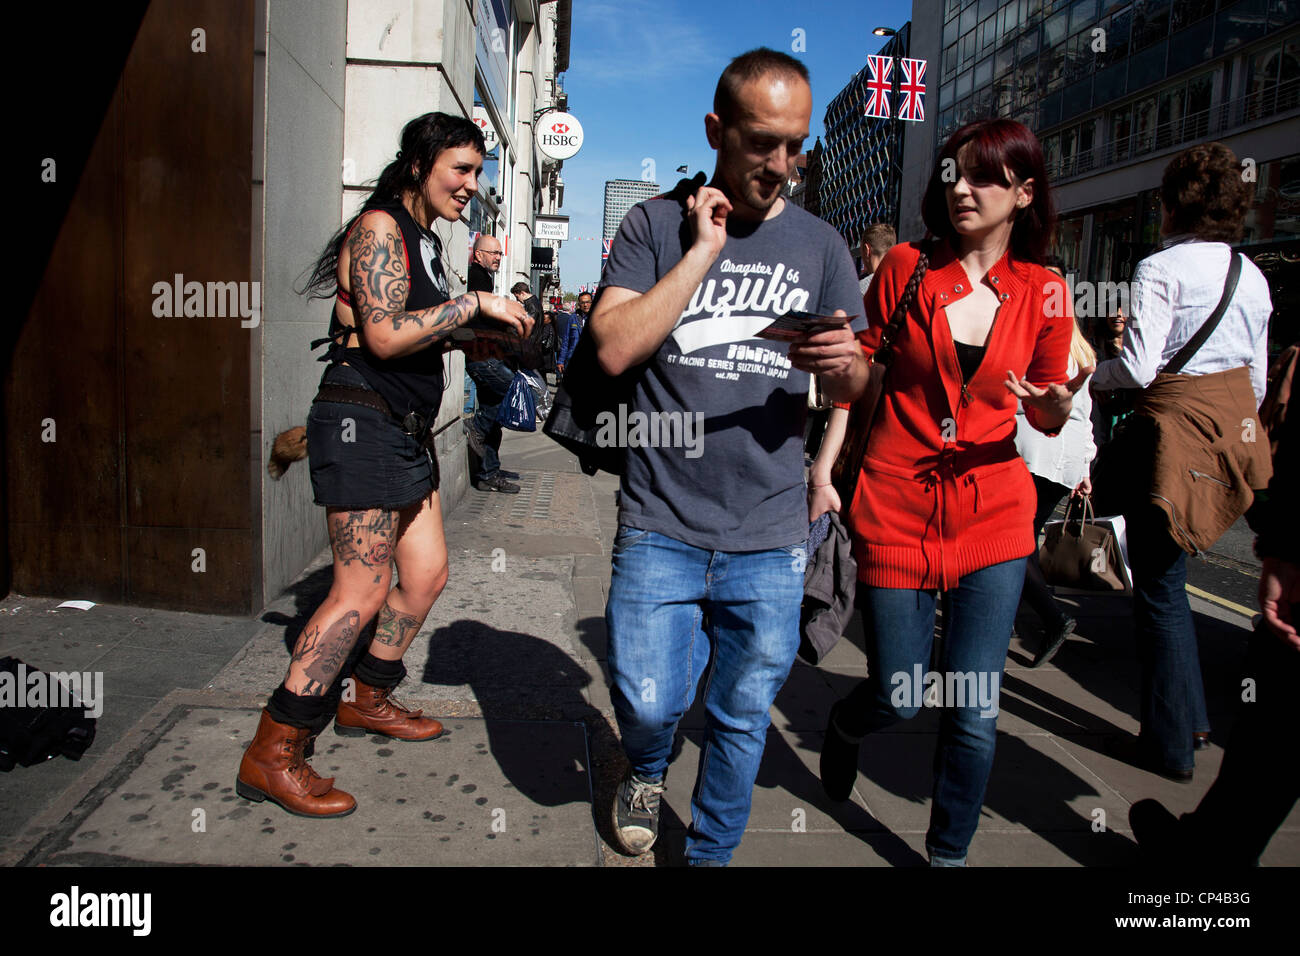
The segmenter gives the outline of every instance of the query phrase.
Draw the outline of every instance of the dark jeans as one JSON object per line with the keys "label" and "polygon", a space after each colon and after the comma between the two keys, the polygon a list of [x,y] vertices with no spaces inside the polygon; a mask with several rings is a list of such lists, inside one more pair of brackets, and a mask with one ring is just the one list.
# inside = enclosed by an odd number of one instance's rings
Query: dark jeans
{"label": "dark jeans", "polygon": [[1049,632],[1056,630],[1062,625],[1067,615],[1058,604],[1046,584],[1040,564],[1037,549],[1038,538],[1046,521],[1050,518],[1060,501],[1071,489],[1035,474],[1033,479],[1037,494],[1037,507],[1033,529],[1036,550],[1030,556],[1027,563],[1022,599],[1031,606],[1042,622],[1045,629]]}
{"label": "dark jeans", "polygon": [[1127,517],[1128,539],[1134,589],[1134,619],[1141,678],[1141,744],[1144,754],[1167,769],[1179,771],[1194,769],[1193,732],[1209,730],[1196,634],[1186,590],[1186,555],[1165,530],[1162,512],[1152,507]]}
{"label": "dark jeans", "polygon": [[1300,652],[1280,640],[1262,622],[1250,641],[1247,674],[1255,680],[1253,699],[1241,701],[1218,776],[1196,810],[1183,816],[1180,827],[1186,848],[1204,862],[1242,866],[1254,866],[1274,833],[1285,820],[1300,795],[1300,763],[1295,760],[1293,751],[1300,697]]}
{"label": "dark jeans", "polygon": [[939,674],[940,690],[937,701],[922,689],[933,682],[924,675],[931,661],[937,592],[931,591],[858,586],[858,602],[863,612],[870,673],[837,708],[835,726],[843,737],[854,740],[917,714],[921,706],[944,707],[934,762],[934,782],[931,819],[925,842],[931,858],[962,862],[977,826],[994,755],[999,691],[1013,621],[1024,577],[1024,557],[994,565],[963,576],[958,586],[946,592],[949,612]]}
{"label": "dark jeans", "polygon": [[486,481],[495,477],[500,467],[499,452],[503,430],[496,420],[499,408],[507,394],[515,373],[500,360],[491,359],[484,361],[466,363],[466,370],[476,387],[478,406],[471,425],[484,437],[485,453],[473,477],[474,482]]}

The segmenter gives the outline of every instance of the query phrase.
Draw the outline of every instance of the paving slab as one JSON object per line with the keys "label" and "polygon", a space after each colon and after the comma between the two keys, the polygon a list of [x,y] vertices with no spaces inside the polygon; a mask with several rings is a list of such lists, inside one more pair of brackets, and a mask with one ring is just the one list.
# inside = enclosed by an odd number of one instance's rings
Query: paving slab
{"label": "paving slab", "polygon": [[178,705],[168,716],[162,731],[106,777],[24,862],[47,865],[120,865],[136,863],[204,865],[599,865],[598,839],[592,822],[590,760],[581,723],[449,719],[450,734],[442,740],[408,744],[377,737],[351,738],[321,735],[313,765],[324,775],[337,775],[339,785],[357,797],[358,809],[347,818],[314,820],[289,815],[272,804],[246,801],[232,792],[239,760],[257,722],[256,709]]}

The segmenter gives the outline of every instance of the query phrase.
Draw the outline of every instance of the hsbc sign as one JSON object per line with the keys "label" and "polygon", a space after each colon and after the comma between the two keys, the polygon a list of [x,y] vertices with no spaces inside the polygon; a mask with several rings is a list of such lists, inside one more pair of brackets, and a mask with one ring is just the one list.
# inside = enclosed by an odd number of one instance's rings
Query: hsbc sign
{"label": "hsbc sign", "polygon": [[583,131],[580,122],[571,114],[560,112],[554,112],[543,115],[536,128],[536,141],[539,149],[546,158],[557,160],[569,159],[580,150],[583,140]]}

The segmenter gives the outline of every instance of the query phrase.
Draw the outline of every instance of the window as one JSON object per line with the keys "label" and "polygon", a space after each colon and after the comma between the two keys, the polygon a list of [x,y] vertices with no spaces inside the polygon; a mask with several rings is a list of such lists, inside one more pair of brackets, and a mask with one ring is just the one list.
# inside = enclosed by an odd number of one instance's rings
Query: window
{"label": "window", "polygon": [[1015,87],[1013,75],[997,81],[994,88],[994,109],[997,115],[1003,117],[1009,116],[1014,109]]}
{"label": "window", "polygon": [[1017,43],[1017,51],[1018,59],[1023,60],[1036,54],[1038,49],[1038,31],[1031,29],[1023,34],[1019,39]]}
{"label": "window", "polygon": [[1077,82],[1091,73],[1094,65],[1096,56],[1092,49],[1092,35],[1086,30],[1076,35],[1067,41],[1065,74],[1067,83]]}
{"label": "window", "polygon": [[1136,0],[1132,41],[1134,51],[1140,50],[1166,37],[1169,29],[1170,0]]}
{"label": "window", "polygon": [[1004,38],[1008,38],[1018,28],[1018,3],[1012,2],[999,9],[997,33]]}
{"label": "window", "polygon": [[976,34],[972,32],[962,36],[959,42],[959,70],[964,70],[972,64],[975,54],[975,48]]}
{"label": "window", "polygon": [[978,19],[982,21],[987,17],[993,16],[996,13],[998,5],[998,0],[978,0],[978,4],[977,8],[978,14]]}
{"label": "window", "polygon": [[1163,80],[1168,74],[1165,70],[1165,56],[1169,48],[1169,40],[1162,40],[1154,46],[1148,47],[1140,53],[1135,53],[1129,58],[1128,71],[1128,88],[1135,92],[1145,86],[1150,86]]}
{"label": "window", "polygon": [[994,62],[994,76],[1001,76],[1010,71],[1014,66],[1014,46],[1008,45],[998,50],[995,55]]}
{"label": "window", "polygon": [[973,76],[972,71],[968,70],[958,75],[954,94],[956,98],[960,99],[970,94],[973,88],[972,83]]}
{"label": "window", "polygon": [[1044,138],[1042,142],[1045,165],[1049,180],[1057,179],[1060,175],[1059,165],[1060,161],[1060,135],[1053,135]]}
{"label": "window", "polygon": [[1184,132],[1186,139],[1200,139],[1208,136],[1209,114],[1211,103],[1214,73],[1208,72],[1189,81],[1184,119]]}
{"label": "window", "polygon": [[1173,30],[1178,30],[1214,12],[1215,8],[1215,0],[1173,0],[1171,11],[1171,22]]}
{"label": "window", "polygon": [[1218,14],[1215,41],[1215,54],[1218,55],[1235,49],[1248,42],[1264,35],[1266,28],[1265,0],[1240,0],[1230,6],[1225,4]]}
{"label": "window", "polygon": [[1129,53],[1133,8],[1129,6],[1115,12],[1101,24],[1106,31],[1106,50],[1104,54],[1099,54],[1102,63],[1108,65],[1120,62],[1127,57]]}
{"label": "window", "polygon": [[1111,142],[1114,158],[1119,161],[1131,155],[1133,147],[1132,138],[1132,107],[1127,107],[1114,111],[1111,116]]}
{"label": "window", "polygon": [[1062,119],[1067,120],[1087,111],[1090,107],[1092,102],[1091,77],[1068,86],[1064,89],[1062,99]]}
{"label": "window", "polygon": [[1095,102],[1099,105],[1104,105],[1123,97],[1127,90],[1127,63],[1122,62],[1098,71],[1094,80],[1094,92]]}
{"label": "window", "polygon": [[1157,97],[1148,95],[1133,105],[1133,144],[1134,154],[1138,155],[1151,151],[1155,146],[1155,139],[1157,120]]}
{"label": "window", "polygon": [[944,25],[943,34],[943,42],[946,47],[955,43],[959,36],[959,21],[955,18]]}
{"label": "window", "polygon": [[975,28],[977,21],[977,11],[976,6],[972,5],[965,8],[962,12],[959,19],[959,31],[960,35],[964,36],[969,33]]}
{"label": "window", "polygon": [[993,104],[993,90],[991,86],[986,86],[977,90],[974,97],[974,112],[977,118],[982,119],[994,117]]}
{"label": "window", "polygon": [[1024,109],[1032,105],[1038,95],[1037,60],[1031,60],[1021,64],[1017,70],[1017,85],[1018,89],[1017,104],[1017,109]]}
{"label": "window", "polygon": [[1045,19],[1043,31],[1043,44],[1045,48],[1050,48],[1064,41],[1067,35],[1068,19],[1068,11],[1063,10]]}
{"label": "window", "polygon": [[951,19],[959,12],[960,6],[959,0],[945,0],[944,15],[945,21]]}
{"label": "window", "polygon": [[1214,20],[1206,18],[1192,26],[1173,35],[1170,46],[1168,72],[1172,75],[1194,67],[1213,58],[1213,45],[1212,41]]}
{"label": "window", "polygon": [[992,58],[985,58],[976,65],[974,72],[973,85],[977,89],[990,84],[992,79]]}
{"label": "window", "polygon": [[979,31],[979,49],[981,53],[991,50],[995,43],[997,38],[996,25],[996,17],[991,16],[981,24]]}
{"label": "window", "polygon": [[1038,129],[1049,128],[1060,122],[1061,114],[1061,94],[1057,93],[1043,98],[1040,102],[1039,108]]}
{"label": "window", "polygon": [[1061,43],[1039,57],[1039,80],[1046,92],[1053,92],[1060,89],[1064,83],[1065,43]]}
{"label": "window", "polygon": [[1185,111],[1186,87],[1181,86],[1162,91],[1157,98],[1157,115],[1156,146],[1157,150],[1183,142],[1182,125]]}
{"label": "window", "polygon": [[941,86],[939,100],[939,105],[942,107],[951,105],[954,101],[954,97],[955,81],[949,81]]}
{"label": "window", "polygon": [[1269,0],[1269,29],[1276,30],[1288,24],[1300,20],[1300,5],[1294,0]]}
{"label": "window", "polygon": [[942,79],[947,80],[954,76],[957,71],[957,48],[955,43],[945,49],[942,56]]}
{"label": "window", "polygon": [[1073,33],[1090,24],[1096,19],[1097,0],[1077,0],[1070,6],[1069,32]]}

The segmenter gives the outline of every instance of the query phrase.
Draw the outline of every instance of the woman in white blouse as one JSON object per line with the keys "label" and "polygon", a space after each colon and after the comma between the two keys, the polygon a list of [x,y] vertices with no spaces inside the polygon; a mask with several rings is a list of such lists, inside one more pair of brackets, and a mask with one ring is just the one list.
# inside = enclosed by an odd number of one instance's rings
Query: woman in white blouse
{"label": "woman in white blouse", "polygon": [[[1092,401],[1088,389],[1082,387],[1076,394],[1068,420],[1056,436],[1048,436],[1028,424],[1022,405],[1017,411],[1015,442],[1017,449],[1032,474],[1037,494],[1037,507],[1034,520],[1035,540],[1063,497],[1090,494],[1089,466],[1097,452],[1091,423]],[[1046,584],[1036,552],[1027,561],[1022,598],[1035,612],[1043,624],[1043,640],[1031,666],[1038,667],[1048,662],[1074,630],[1078,622],[1058,604]],[[1075,321],[1067,373],[1072,379],[1083,367],[1096,365],[1096,355]],[[1056,265],[1049,261],[1047,268],[1065,278],[1057,260]]]}
{"label": "woman in white blouse", "polygon": [[[1162,248],[1138,264],[1131,283],[1130,314],[1121,355],[1098,365],[1092,383],[1094,389],[1147,388],[1213,312],[1224,293],[1232,252],[1229,243],[1239,241],[1252,197],[1235,154],[1218,142],[1191,147],[1169,163],[1162,180]],[[1127,516],[1129,552],[1133,571],[1135,624],[1142,675],[1141,730],[1138,759],[1146,768],[1175,780],[1190,782],[1194,766],[1193,750],[1208,746],[1209,727],[1193,621],[1186,591],[1186,554],[1171,536],[1160,512],[1149,504]],[[1265,278],[1245,256],[1239,280],[1220,323],[1180,371],[1183,376],[1201,376],[1247,368],[1257,408],[1265,393],[1267,362],[1267,322],[1273,308]]]}

